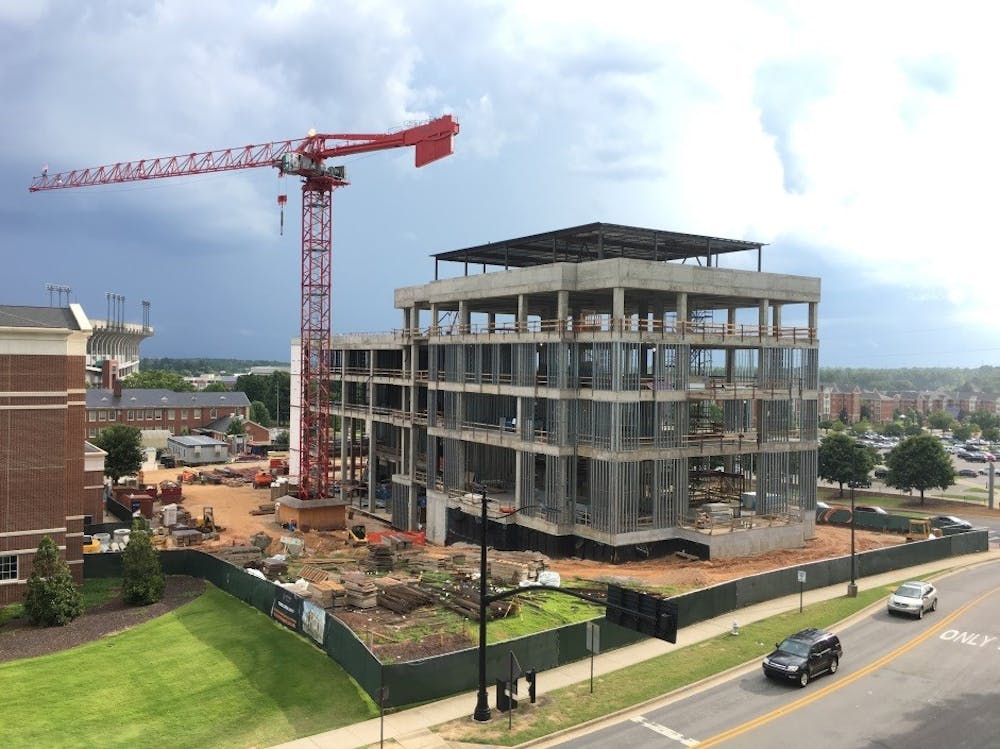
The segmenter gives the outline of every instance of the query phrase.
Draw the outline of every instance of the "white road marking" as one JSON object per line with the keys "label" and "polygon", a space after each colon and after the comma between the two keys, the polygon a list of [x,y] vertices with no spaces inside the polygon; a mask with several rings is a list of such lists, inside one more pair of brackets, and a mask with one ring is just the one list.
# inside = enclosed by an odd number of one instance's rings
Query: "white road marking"
{"label": "white road marking", "polygon": [[684,746],[691,747],[697,746],[698,742],[697,740],[684,737],[683,735],[673,730],[659,724],[651,722],[640,716],[630,719],[633,721],[655,732],[678,742]]}

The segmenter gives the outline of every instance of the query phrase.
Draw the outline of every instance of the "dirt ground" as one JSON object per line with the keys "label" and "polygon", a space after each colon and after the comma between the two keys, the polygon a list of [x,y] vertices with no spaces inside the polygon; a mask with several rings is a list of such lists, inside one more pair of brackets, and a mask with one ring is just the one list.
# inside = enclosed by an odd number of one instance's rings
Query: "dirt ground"
{"label": "dirt ground", "polygon": [[[649,585],[703,586],[759,572],[847,554],[851,551],[849,529],[830,526],[817,526],[815,538],[808,540],[803,548],[774,551],[754,557],[707,561],[687,561],[674,557],[650,561],[613,564],[574,559],[552,559],[549,566],[563,577],[596,580],[634,580]],[[201,516],[204,505],[213,507],[216,523],[224,528],[218,540],[202,544],[205,549],[221,546],[246,545],[254,534],[263,531],[274,539],[270,553],[280,552],[279,538],[289,532],[279,527],[273,515],[251,515],[250,511],[270,500],[269,490],[242,486],[184,484],[182,505],[194,515]],[[345,547],[343,537],[335,534],[310,532],[298,535],[305,539],[307,556],[314,557]],[[856,551],[862,551],[903,542],[901,536],[858,530],[855,539]],[[177,478],[179,468],[145,472],[144,479],[148,483]],[[362,520],[371,531],[387,526],[366,515]],[[235,468],[254,467],[255,463],[228,464]]]}
{"label": "dirt ground", "polygon": [[[815,536],[803,548],[775,551],[754,557],[711,561],[686,561],[675,557],[614,565],[577,559],[549,559],[549,567],[565,578],[659,586],[700,587],[762,571],[848,554],[850,550],[850,529],[818,525]],[[180,577],[170,577],[164,602],[134,611],[115,601],[90,612],[64,628],[36,629],[17,619],[0,627],[0,662],[61,650],[128,627],[179,606],[205,587],[203,581]],[[193,515],[202,516],[204,506],[212,506],[216,523],[224,528],[218,539],[201,545],[203,549],[248,545],[250,537],[262,531],[274,539],[268,553],[281,552],[279,538],[289,533],[276,524],[274,515],[251,515],[250,511],[271,500],[269,490],[243,486],[184,484],[182,505]],[[337,609],[337,616],[354,630],[384,661],[411,660],[470,646],[463,635],[438,628],[438,634],[399,642],[399,632],[416,623],[433,632],[437,615],[433,609],[419,609],[404,616],[380,608],[363,610]],[[315,533],[303,533],[307,557],[365,558],[366,549],[346,546],[343,532]],[[857,530],[856,549],[862,551],[903,542],[902,537]],[[144,472],[144,483],[178,478],[179,468]],[[955,511],[950,504],[929,499],[922,507],[914,499],[912,508],[930,512]],[[360,518],[371,531],[385,525],[373,518],[364,515]],[[431,546],[428,551],[446,556],[455,550]],[[260,463],[229,464],[237,469],[256,468]],[[962,514],[983,514],[973,509],[961,509]]]}

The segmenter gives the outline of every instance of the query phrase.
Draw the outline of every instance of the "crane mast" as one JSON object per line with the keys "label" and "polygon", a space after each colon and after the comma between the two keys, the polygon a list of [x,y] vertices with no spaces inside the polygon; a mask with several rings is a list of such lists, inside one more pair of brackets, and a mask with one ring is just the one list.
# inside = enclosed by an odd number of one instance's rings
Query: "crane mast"
{"label": "crane mast", "polygon": [[320,499],[330,497],[330,352],[332,284],[332,190],[348,184],[342,166],[326,166],[325,159],[393,148],[414,147],[416,168],[453,154],[453,140],[460,127],[449,114],[412,127],[392,133],[370,134],[309,134],[306,138],[100,166],[34,177],[29,188],[32,192],[148,180],[268,166],[302,178],[300,351],[299,499]]}

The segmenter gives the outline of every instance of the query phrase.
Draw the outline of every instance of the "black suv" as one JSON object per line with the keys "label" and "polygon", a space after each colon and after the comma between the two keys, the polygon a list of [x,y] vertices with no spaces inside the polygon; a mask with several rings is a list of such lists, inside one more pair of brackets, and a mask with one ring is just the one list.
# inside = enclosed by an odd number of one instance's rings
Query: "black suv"
{"label": "black suv", "polygon": [[832,633],[815,628],[808,628],[787,637],[780,643],[776,645],[776,649],[764,658],[762,666],[766,677],[797,682],[801,687],[805,687],[812,678],[825,672],[834,673],[838,670],[839,660],[842,656],[842,647],[838,637]]}

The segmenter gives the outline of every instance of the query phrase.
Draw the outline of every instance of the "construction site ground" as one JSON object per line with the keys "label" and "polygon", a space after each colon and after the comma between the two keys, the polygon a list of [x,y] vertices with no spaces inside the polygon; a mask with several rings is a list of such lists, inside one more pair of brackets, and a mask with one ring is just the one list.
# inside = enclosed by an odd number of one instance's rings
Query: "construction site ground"
{"label": "construction site ground", "polygon": [[[577,559],[546,558],[547,568],[559,573],[564,581],[573,579],[648,587],[697,588],[759,572],[850,553],[850,531],[846,528],[821,525],[803,548],[773,551],[753,557],[704,561],[671,557],[646,561],[615,564]],[[333,612],[369,644],[383,661],[405,661],[468,647],[473,644],[462,634],[437,625],[434,611],[420,611],[405,617],[380,607],[359,610],[339,607]],[[226,547],[249,545],[252,536],[263,531],[273,540],[265,555],[277,554],[284,550],[280,540],[291,533],[278,525],[273,514],[253,515],[251,511],[272,500],[269,489],[254,489],[251,482],[242,486],[184,483],[182,506],[194,516],[201,516],[204,506],[212,506],[216,525],[223,527],[216,538],[199,545],[206,551]],[[352,545],[345,531],[294,533],[305,542],[302,561],[329,569],[349,568],[366,557],[369,549]],[[904,542],[902,536],[858,530],[854,541],[858,552]],[[353,519],[347,522],[364,524],[368,532],[391,529],[386,521],[355,510]],[[165,479],[176,480],[180,469],[144,472],[145,484],[156,483]],[[424,549],[428,555],[454,556],[457,548],[429,545]],[[435,635],[410,638],[400,631],[408,627]],[[466,547],[470,565],[476,560],[477,547]],[[248,469],[257,466],[253,463],[228,464],[231,468]],[[210,471],[212,467],[201,467],[195,470]]]}

